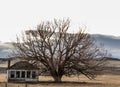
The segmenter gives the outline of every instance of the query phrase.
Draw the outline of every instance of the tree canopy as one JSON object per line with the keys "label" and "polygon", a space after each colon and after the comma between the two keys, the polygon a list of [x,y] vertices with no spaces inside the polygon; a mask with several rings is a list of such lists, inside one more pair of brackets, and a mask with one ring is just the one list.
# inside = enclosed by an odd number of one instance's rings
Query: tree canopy
{"label": "tree canopy", "polygon": [[69,76],[74,75],[78,75],[83,74],[90,79],[93,79],[100,71],[104,63],[104,59],[103,59],[106,53],[97,47],[93,38],[91,38],[91,35],[87,33],[86,34],[84,29],[82,29],[77,33],[68,33],[68,31],[70,27],[70,21],[69,19],[65,20],[56,20],[55,18],[55,20],[51,22],[49,21],[40,23],[37,27],[36,30],[29,30],[24,33],[22,39],[22,41],[20,37],[17,38],[17,42],[15,43],[14,44],[15,47],[17,52],[14,52],[14,56],[16,57],[23,58],[28,61],[34,64],[41,65],[45,68],[44,69],[39,66],[41,73],[49,72],[50,74],[56,82],[61,82],[61,79],[63,75]]}

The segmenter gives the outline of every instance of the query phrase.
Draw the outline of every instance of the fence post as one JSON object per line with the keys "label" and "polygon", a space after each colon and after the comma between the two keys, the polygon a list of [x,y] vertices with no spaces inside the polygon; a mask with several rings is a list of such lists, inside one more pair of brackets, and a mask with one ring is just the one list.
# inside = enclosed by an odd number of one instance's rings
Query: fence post
{"label": "fence post", "polygon": [[7,82],[5,82],[5,87],[9,87],[7,85]]}
{"label": "fence post", "polygon": [[27,87],[27,83],[25,83],[25,87]]}

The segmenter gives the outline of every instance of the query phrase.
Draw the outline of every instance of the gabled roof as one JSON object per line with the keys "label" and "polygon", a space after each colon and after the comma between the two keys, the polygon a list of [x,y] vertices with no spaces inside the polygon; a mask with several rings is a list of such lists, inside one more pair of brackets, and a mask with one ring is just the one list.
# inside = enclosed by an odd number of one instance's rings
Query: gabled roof
{"label": "gabled roof", "polygon": [[39,68],[38,67],[34,65],[29,63],[30,62],[24,61],[20,61],[16,63],[8,68],[9,69],[24,70],[38,70]]}

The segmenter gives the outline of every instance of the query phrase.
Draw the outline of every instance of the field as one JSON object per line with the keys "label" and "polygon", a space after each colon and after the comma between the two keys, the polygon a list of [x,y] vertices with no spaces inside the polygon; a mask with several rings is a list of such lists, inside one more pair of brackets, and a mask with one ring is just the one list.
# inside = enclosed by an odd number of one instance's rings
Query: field
{"label": "field", "polygon": [[[67,77],[63,77],[62,80],[64,82],[60,83],[55,83],[51,82],[54,80],[52,78],[47,76],[43,76],[39,77],[40,82],[34,83],[7,83],[7,87],[116,87],[120,87],[120,75],[99,75],[96,79],[92,80],[87,79],[87,78],[82,75],[78,78],[79,77],[69,77],[71,78]],[[1,74],[0,77],[0,87],[6,87],[5,84],[6,86],[6,76],[5,74]]]}
{"label": "field", "polygon": [[[105,70],[103,75],[99,75],[96,79],[92,80],[90,80],[84,76],[82,74],[79,78],[77,77],[65,77],[65,75],[62,79],[63,82],[61,83],[53,83],[53,79],[51,77],[47,76],[40,76],[39,78],[39,82],[35,83],[6,83],[6,73],[7,61],[3,62],[0,62],[0,87],[120,87],[120,60],[110,59],[109,59],[106,66],[108,67]],[[16,62],[14,61],[16,60],[12,61],[12,63]]]}

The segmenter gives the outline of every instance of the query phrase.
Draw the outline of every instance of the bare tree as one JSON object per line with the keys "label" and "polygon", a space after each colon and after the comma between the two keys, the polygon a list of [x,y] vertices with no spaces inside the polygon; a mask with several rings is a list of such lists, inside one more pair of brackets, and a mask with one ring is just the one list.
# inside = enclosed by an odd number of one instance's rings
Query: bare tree
{"label": "bare tree", "polygon": [[24,58],[29,61],[30,61],[35,64],[42,64],[47,71],[49,71],[50,75],[53,77],[55,82],[61,82],[61,79],[63,75],[69,76],[74,75],[78,75],[83,74],[89,78],[89,79],[93,79],[99,73],[104,62],[102,58],[105,56],[105,53],[95,46],[95,42],[88,33],[85,33],[83,29],[81,30],[77,33],[69,33],[67,32],[69,28],[70,24],[70,23],[69,19],[65,20],[55,20],[52,22],[42,22],[42,23],[38,25],[36,30],[32,30],[26,31],[22,38],[22,40],[21,42],[21,38],[17,38],[17,43],[13,43],[16,48],[17,52],[14,53],[14,56],[22,58]]}

